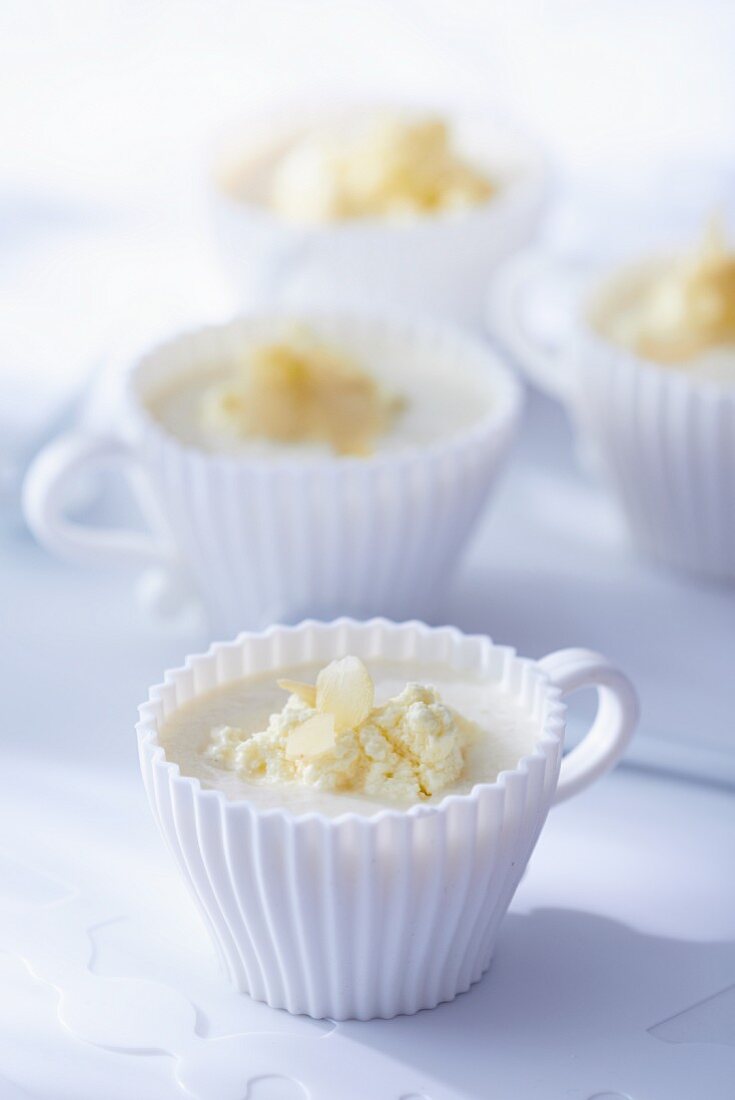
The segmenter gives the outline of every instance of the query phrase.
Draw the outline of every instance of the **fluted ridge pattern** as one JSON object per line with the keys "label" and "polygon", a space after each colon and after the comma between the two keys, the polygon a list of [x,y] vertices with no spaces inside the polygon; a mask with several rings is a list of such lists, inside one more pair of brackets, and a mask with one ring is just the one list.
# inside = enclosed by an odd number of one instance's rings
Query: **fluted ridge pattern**
{"label": "fluted ridge pattern", "polygon": [[[153,814],[177,862],[234,987],[273,1006],[316,1017],[369,1019],[416,1012],[452,998],[478,980],[488,967],[498,928],[542,827],[555,790],[561,758],[564,720],[558,692],[531,663],[481,637],[466,637],[449,628],[432,629],[413,623],[397,625],[378,620],[362,625],[343,620],[329,625],[310,623],[291,629],[275,628],[263,635],[243,635],[233,644],[216,647],[171,675],[142,708],[138,730],[141,767]],[[386,810],[371,818],[347,814],[333,820],[318,814],[296,816],[280,810],[258,811],[245,802],[228,802],[219,791],[206,790],[167,761],[157,739],[157,728],[171,710],[193,696],[233,677],[283,664],[320,660],[345,648],[368,659],[381,653],[408,660],[447,661],[454,667],[500,679],[540,721],[537,749],[493,784],[480,784],[468,795],[449,797],[439,804],[403,812]]]}

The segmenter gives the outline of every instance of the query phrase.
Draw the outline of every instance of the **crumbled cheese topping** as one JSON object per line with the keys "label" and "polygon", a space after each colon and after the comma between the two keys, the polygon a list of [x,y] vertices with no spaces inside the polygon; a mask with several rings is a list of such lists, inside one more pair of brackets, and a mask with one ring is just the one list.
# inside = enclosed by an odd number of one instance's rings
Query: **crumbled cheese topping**
{"label": "crumbled cheese topping", "polygon": [[638,354],[661,363],[683,363],[705,352],[735,341],[735,253],[729,250],[722,228],[715,221],[698,248],[672,262],[643,292],[634,309],[615,320],[613,335],[633,348]]}
{"label": "crumbled cheese topping", "polygon": [[208,431],[235,442],[250,438],[263,438],[284,443],[309,443],[326,444],[339,454],[368,454],[376,438],[388,431],[404,403],[402,399],[385,391],[378,381],[341,351],[323,342],[306,326],[293,325],[284,333],[284,338],[250,349],[229,379],[212,387],[205,398],[202,413]]}
{"label": "crumbled cheese topping", "polygon": [[266,730],[251,735],[230,725],[213,729],[207,757],[221,766],[235,771],[246,781],[268,783],[298,783],[325,790],[360,793],[390,800],[421,801],[439,792],[460,778],[464,764],[464,750],[475,726],[442,703],[436,688],[409,682],[400,694],[379,707],[374,705],[374,687],[368,671],[358,658],[349,657],[331,663],[320,673],[315,686],[280,680],[279,684],[291,693],[283,709],[270,717]]}
{"label": "crumbled cheese topping", "polygon": [[388,114],[378,114],[367,117],[361,125],[346,132],[329,131],[312,133],[294,146],[284,157],[274,172],[271,202],[276,211],[285,218],[302,222],[321,222],[364,217],[404,217],[466,208],[488,200],[496,190],[489,179],[454,151],[446,121],[433,117],[410,119]]}

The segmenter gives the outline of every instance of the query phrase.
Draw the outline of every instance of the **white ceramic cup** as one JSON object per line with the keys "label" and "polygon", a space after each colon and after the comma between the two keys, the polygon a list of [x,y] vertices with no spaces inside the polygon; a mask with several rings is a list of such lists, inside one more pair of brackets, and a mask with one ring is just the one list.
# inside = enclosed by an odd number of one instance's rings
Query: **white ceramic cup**
{"label": "white ceramic cup", "polygon": [[[573,268],[533,250],[512,258],[494,278],[489,296],[487,320],[490,330],[534,384],[565,404],[579,432],[584,451],[592,455],[620,502],[633,538],[646,555],[675,568],[718,580],[735,581],[735,386],[727,386],[649,361],[601,337],[590,322],[594,310],[616,274]],[[543,340],[533,320],[534,308],[554,300],[565,315],[558,338]]]}
{"label": "white ceramic cup", "polygon": [[[636,696],[627,678],[600,654],[578,649],[564,650],[532,662],[482,636],[467,636],[452,628],[375,620],[364,623],[344,619],[328,624],[305,622],[294,628],[274,627],[261,634],[241,634],[233,643],[213,645],[207,654],[188,658],[184,667],[166,673],[164,683],[152,688],[137,725],[141,769],[152,811],[213,940],[223,969],[235,988],[273,1006],[316,1017],[368,1019],[413,1013],[451,999],[477,981],[489,967],[498,930],[552,805],[577,793],[614,765],[626,747],[639,717]],[[336,818],[257,807],[245,801],[228,801],[220,790],[206,789],[167,760],[157,734],[170,714],[191,699],[235,679],[308,662],[325,662],[349,652],[369,661],[381,658],[447,666],[503,686],[538,726],[535,749],[493,782],[475,784],[470,794],[450,795],[433,805],[381,810],[374,817],[347,813]],[[562,761],[567,693],[590,686],[598,689],[599,711],[587,736]]]}
{"label": "white ceramic cup", "polygon": [[365,109],[324,110],[293,112],[288,120],[267,118],[243,123],[236,135],[225,140],[215,158],[211,176],[211,210],[214,235],[220,255],[243,304],[331,305],[396,309],[477,324],[481,323],[483,298],[488,277],[502,259],[531,240],[540,221],[548,194],[547,171],[542,155],[526,138],[486,114],[461,114],[449,120],[463,150],[498,181],[501,190],[490,200],[466,211],[399,222],[377,218],[362,218],[316,225],[299,225],[273,214],[266,202],[268,173],[278,155],[314,125],[340,124]]}
{"label": "white ceramic cup", "polygon": [[[318,335],[369,359],[370,350],[400,367],[401,356],[428,357],[442,368],[474,371],[491,393],[490,407],[469,427],[426,446],[379,452],[369,458],[297,457],[286,453],[261,457],[213,454],[186,446],[162,429],[146,410],[144,395],[152,384],[233,354],[246,338],[266,339],[293,315],[259,314],[181,336],[150,352],[133,367],[127,386],[129,410],[126,435],[89,436],[74,434],[56,440],[41,452],[28,472],[24,489],[24,515],[40,542],[60,556],[86,563],[116,560],[161,565],[190,575],[208,610],[212,629],[223,634],[276,621],[297,621],[308,615],[330,618],[336,614],[410,616],[427,613],[447,585],[453,567],[484,504],[515,433],[523,398],[514,376],[485,345],[439,325],[338,314],[301,316]],[[62,510],[66,493],[80,472],[116,460],[137,477],[156,533],[148,534],[84,526],[68,519]]]}

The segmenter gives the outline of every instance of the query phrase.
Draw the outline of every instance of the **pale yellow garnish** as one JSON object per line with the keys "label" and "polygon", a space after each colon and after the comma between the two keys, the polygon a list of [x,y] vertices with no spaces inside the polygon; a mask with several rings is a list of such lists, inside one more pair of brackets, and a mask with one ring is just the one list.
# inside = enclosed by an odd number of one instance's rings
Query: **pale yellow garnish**
{"label": "pale yellow garnish", "polygon": [[330,716],[338,731],[359,726],[371,712],[374,702],[374,684],[364,663],[358,657],[349,656],[333,661],[319,672],[315,686],[291,679],[278,679],[277,686],[298,697],[305,705],[321,714]]}
{"label": "pale yellow garnish", "polygon": [[278,687],[290,694],[294,694],[309,707],[316,708],[316,686],[298,681],[287,679],[280,679],[276,681]]}
{"label": "pale yellow garnish", "polygon": [[419,801],[433,796],[460,778],[464,764],[464,748],[477,733],[477,728],[443,703],[435,688],[410,682],[398,696],[375,707],[374,683],[361,659],[349,656],[332,662],[318,674],[315,692],[315,707],[304,701],[299,692],[310,685],[288,679],[278,682],[291,695],[282,710],[271,715],[266,729],[252,734],[228,727],[213,729],[207,756],[252,782],[273,783],[297,783],[326,790],[360,793],[390,800]]}
{"label": "pale yellow garnish", "polygon": [[735,253],[729,250],[723,228],[717,221],[713,221],[701,246],[673,263],[667,271],[654,281],[642,305],[639,329],[634,345],[639,354],[662,363],[683,363],[719,346],[735,342]]}
{"label": "pale yellow garnish", "polygon": [[369,116],[353,128],[312,133],[298,144],[283,158],[274,175],[271,204],[283,216],[297,221],[316,222],[366,217],[404,217],[464,208],[487,201],[495,191],[493,184],[483,173],[461,157],[453,148],[448,123],[437,117],[412,118],[379,112]]}
{"label": "pale yellow garnish", "polygon": [[230,380],[213,388],[205,400],[203,415],[210,430],[234,441],[262,438],[285,444],[312,443],[329,445],[337,454],[367,454],[372,450],[375,440],[388,431],[403,404],[402,399],[385,391],[376,378],[364,370],[344,353],[321,340],[305,326],[293,325],[281,339],[251,349]]}
{"label": "pale yellow garnish", "polygon": [[319,713],[307,719],[292,730],[287,737],[285,753],[289,759],[315,757],[326,751],[334,748],[336,739],[335,732],[335,721],[332,715]]}
{"label": "pale yellow garnish", "polygon": [[351,656],[333,661],[319,672],[316,685],[316,707],[319,712],[333,714],[337,731],[358,727],[368,716],[374,705],[374,684],[366,667],[359,658]]}

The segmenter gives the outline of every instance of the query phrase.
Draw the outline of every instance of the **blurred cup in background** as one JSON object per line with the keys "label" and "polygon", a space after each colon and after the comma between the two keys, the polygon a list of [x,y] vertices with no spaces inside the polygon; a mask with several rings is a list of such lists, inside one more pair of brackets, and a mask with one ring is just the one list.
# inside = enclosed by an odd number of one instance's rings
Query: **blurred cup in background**
{"label": "blurred cup in background", "polygon": [[[496,189],[487,200],[465,208],[401,218],[374,216],[327,220],[312,224],[282,217],[268,201],[273,174],[281,158],[310,135],[335,131],[348,133],[377,108],[324,109],[249,120],[222,141],[214,160],[210,180],[212,224],[216,245],[242,305],[265,304],[387,307],[476,325],[481,321],[483,296],[488,277],[503,258],[530,241],[537,229],[548,197],[547,169],[541,151],[521,134],[498,120],[491,112],[457,112],[446,116],[448,131],[458,150],[475,166],[485,172]],[[412,111],[412,117],[442,117],[434,111]],[[385,108],[387,114],[400,119],[400,110]]]}
{"label": "blurred cup in background", "polygon": [[[185,334],[153,350],[133,367],[128,382],[129,413],[125,432],[93,436],[72,433],[58,439],[40,452],[26,476],[24,495],[25,518],[40,542],[57,555],[85,563],[129,561],[189,572],[218,632],[340,614],[402,618],[425,616],[447,588],[453,569],[516,435],[523,393],[512,372],[481,342],[435,323],[333,313],[309,315],[308,324],[319,337],[360,353],[363,359],[379,357],[398,376],[407,363],[430,363],[456,386],[463,375],[476,379],[475,389],[485,395],[467,425],[426,445],[403,445],[361,457],[301,453],[285,446],[270,454],[216,453],[182,443],[152,416],[146,403],[154,388],[234,355],[253,334],[269,333],[278,315],[252,314],[233,322]],[[149,509],[157,534],[89,527],[69,520],[64,513],[64,496],[79,474],[113,459],[142,479],[156,507]]]}

